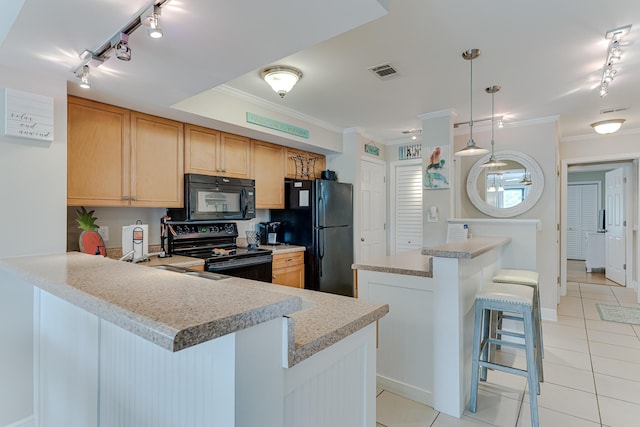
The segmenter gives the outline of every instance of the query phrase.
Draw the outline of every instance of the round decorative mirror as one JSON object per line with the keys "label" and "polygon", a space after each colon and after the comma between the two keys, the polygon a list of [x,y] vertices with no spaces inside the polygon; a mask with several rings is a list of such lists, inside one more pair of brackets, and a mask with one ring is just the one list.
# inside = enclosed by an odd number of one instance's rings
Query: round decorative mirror
{"label": "round decorative mirror", "polygon": [[482,212],[493,217],[506,218],[519,215],[531,209],[537,202],[541,196],[544,188],[544,178],[542,170],[536,161],[531,157],[521,152],[505,150],[495,152],[494,157],[504,163],[504,166],[488,168],[480,166],[489,160],[490,155],[486,155],[475,163],[468,174],[467,183],[467,193],[473,205]]}

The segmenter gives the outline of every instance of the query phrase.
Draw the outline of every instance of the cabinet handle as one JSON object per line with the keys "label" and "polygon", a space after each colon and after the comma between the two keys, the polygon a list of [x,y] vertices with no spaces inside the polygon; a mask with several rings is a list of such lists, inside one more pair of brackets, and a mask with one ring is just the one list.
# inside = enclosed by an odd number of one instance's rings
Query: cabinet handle
{"label": "cabinet handle", "polygon": [[361,238],[361,242],[364,242],[366,240],[363,238]]}
{"label": "cabinet handle", "polygon": [[286,262],[290,262],[293,261],[293,258],[290,258],[286,260]]}
{"label": "cabinet handle", "polygon": [[216,172],[220,172],[221,171],[220,168],[216,168]]}
{"label": "cabinet handle", "polygon": [[137,196],[133,196],[132,199],[133,201],[137,201]]}
{"label": "cabinet handle", "polygon": [[272,279],[276,279],[276,275],[272,275]]}
{"label": "cabinet handle", "polygon": [[128,201],[129,200],[129,196],[125,196],[124,195],[123,200]]}
{"label": "cabinet handle", "polygon": [[220,170],[224,173],[226,173],[227,172],[225,167],[224,169]]}

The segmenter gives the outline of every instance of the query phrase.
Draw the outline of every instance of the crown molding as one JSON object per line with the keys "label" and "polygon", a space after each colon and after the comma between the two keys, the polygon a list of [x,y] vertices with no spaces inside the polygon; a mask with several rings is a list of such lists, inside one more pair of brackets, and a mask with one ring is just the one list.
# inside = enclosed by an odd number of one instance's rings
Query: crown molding
{"label": "crown molding", "polygon": [[456,111],[453,109],[444,109],[446,110],[441,110],[433,112],[427,113],[422,113],[417,115],[417,118],[421,120],[434,119],[434,118],[449,117],[455,118],[457,115]]}
{"label": "crown molding", "polygon": [[306,123],[337,133],[343,133],[343,129],[329,123],[301,113],[297,111],[263,99],[223,84],[212,89],[211,90],[234,97],[259,106],[272,110],[303,121]]}

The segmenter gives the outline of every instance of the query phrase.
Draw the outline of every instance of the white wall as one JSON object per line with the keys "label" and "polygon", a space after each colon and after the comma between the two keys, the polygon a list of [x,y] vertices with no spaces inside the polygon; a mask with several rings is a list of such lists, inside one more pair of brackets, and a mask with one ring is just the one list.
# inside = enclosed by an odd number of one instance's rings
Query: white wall
{"label": "white wall", "polygon": [[[3,66],[0,70],[0,88],[11,88],[54,98],[54,142],[42,142],[4,136],[4,128],[0,132],[0,199],[2,203],[0,217],[3,228],[0,244],[0,257],[56,253],[65,252],[66,230],[66,143],[67,120],[66,99],[67,89],[65,80],[52,80],[47,74],[37,74],[37,70],[18,70]],[[6,425],[33,415],[32,335],[32,289],[2,274],[0,278],[0,341],[4,343],[0,347],[0,425]],[[9,306],[5,305],[10,299],[14,302]]]}
{"label": "white wall", "polygon": [[[513,218],[517,219],[539,219],[541,223],[541,230],[538,234],[537,249],[537,268],[540,274],[541,290],[541,303],[543,308],[556,311],[557,302],[557,283],[559,251],[556,213],[557,214],[557,149],[558,139],[556,118],[509,126],[495,131],[495,150],[516,150],[527,154],[534,158],[542,169],[544,176],[544,191],[538,203],[530,210]],[[475,208],[466,194],[466,180],[470,169],[479,157],[458,158],[457,163],[460,173],[459,218],[491,218]],[[490,147],[490,129],[477,132],[474,127],[474,140],[482,147]],[[458,135],[454,138],[456,149],[461,148],[468,141],[468,135]]]}

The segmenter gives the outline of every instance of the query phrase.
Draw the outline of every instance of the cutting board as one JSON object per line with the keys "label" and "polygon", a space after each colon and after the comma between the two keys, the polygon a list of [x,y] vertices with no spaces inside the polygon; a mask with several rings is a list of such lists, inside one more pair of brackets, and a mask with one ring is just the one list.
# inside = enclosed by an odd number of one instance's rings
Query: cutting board
{"label": "cutting board", "polygon": [[[94,231],[83,231],[79,238],[79,247],[81,252],[94,255],[97,255],[98,253],[106,257],[106,249],[105,244],[101,236],[98,232]],[[95,249],[98,248],[98,251]]]}

